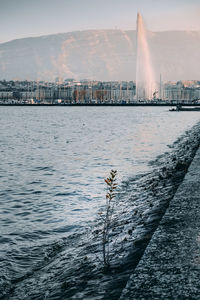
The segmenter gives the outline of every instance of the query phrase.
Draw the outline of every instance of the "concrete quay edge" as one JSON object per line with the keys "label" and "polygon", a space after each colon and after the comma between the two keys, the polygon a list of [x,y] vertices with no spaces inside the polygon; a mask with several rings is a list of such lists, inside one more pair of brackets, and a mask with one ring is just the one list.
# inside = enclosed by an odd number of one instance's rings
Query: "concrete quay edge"
{"label": "concrete quay edge", "polygon": [[160,223],[134,272],[130,277],[121,295],[120,300],[133,300],[146,299],[150,300],[165,299],[200,299],[200,148],[199,148],[184,178]]}

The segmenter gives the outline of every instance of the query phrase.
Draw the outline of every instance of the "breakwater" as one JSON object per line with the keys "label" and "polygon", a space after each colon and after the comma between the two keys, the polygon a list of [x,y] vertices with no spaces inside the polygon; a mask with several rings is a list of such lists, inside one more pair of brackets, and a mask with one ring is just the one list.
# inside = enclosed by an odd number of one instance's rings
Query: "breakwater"
{"label": "breakwater", "polygon": [[[123,291],[120,300],[125,300],[152,299],[156,300],[165,299],[199,299],[200,291],[200,224],[199,217],[200,209],[199,196],[200,182],[199,178],[200,160],[200,149],[198,149],[186,175],[183,182],[179,187],[167,210],[149,244],[144,255],[138,265],[129,279],[125,289]],[[196,140],[199,140],[199,135],[197,135]]]}
{"label": "breakwater", "polygon": [[[161,107],[170,106],[176,107],[177,105],[177,100],[175,100],[173,100],[169,102],[166,101],[159,103],[151,101],[144,103],[140,102],[136,103],[71,103],[73,104],[67,103],[43,103],[37,104],[17,103],[11,103],[7,104],[3,103],[0,103],[0,106],[4,106],[8,107],[11,106],[18,107],[16,106],[37,107],[56,107],[54,106],[61,107],[85,107],[83,106],[90,107],[127,107],[136,107],[140,106],[155,107]],[[190,107],[194,105],[196,106],[200,106],[200,103],[197,103],[193,104],[190,102],[185,102],[181,100],[178,100],[181,102],[181,106],[183,106]]]}

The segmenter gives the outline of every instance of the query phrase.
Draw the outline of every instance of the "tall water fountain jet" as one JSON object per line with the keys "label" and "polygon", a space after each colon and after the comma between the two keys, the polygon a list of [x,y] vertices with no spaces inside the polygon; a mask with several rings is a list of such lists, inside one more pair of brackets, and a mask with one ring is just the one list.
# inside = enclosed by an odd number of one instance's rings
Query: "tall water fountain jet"
{"label": "tall water fountain jet", "polygon": [[147,32],[144,25],[141,14],[139,12],[137,15],[137,50],[136,71],[136,96],[137,100],[143,99],[149,100],[156,96],[156,83],[153,70],[149,48],[147,38]]}

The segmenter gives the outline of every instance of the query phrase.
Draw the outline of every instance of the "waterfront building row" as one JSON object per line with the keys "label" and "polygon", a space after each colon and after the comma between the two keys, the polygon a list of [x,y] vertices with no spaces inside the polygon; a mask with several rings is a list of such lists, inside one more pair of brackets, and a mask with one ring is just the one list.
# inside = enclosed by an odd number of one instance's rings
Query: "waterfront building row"
{"label": "waterfront building row", "polygon": [[[100,82],[96,81],[90,82],[86,81],[80,82],[75,82],[69,81],[62,83],[30,82],[26,81],[20,82],[9,81],[11,82],[0,81],[0,101],[8,103],[9,101],[29,103],[36,103],[40,102],[45,103],[54,103],[58,102],[71,103],[120,103],[122,102],[131,103],[136,101],[136,89],[134,82]],[[160,84],[160,88],[154,94],[153,100],[160,99],[167,101],[197,101],[200,97],[200,82],[180,81],[176,83],[169,82]],[[146,99],[137,99],[138,101]]]}

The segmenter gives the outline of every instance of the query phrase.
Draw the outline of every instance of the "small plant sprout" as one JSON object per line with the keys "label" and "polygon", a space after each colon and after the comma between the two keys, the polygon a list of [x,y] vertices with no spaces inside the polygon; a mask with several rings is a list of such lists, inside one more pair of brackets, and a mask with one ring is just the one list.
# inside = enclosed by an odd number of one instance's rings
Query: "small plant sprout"
{"label": "small plant sprout", "polygon": [[103,220],[102,241],[103,259],[104,267],[109,269],[110,265],[110,232],[112,225],[112,220],[114,209],[114,199],[116,195],[115,192],[117,185],[116,181],[117,171],[115,170],[111,170],[109,175],[105,180],[106,186],[107,184],[106,201],[106,206],[105,213],[100,213],[101,216]]}

